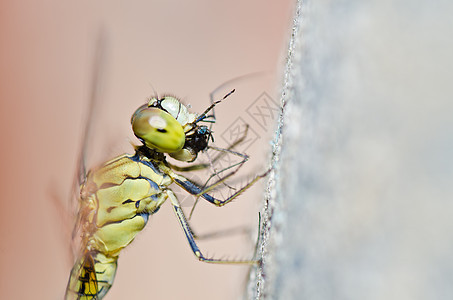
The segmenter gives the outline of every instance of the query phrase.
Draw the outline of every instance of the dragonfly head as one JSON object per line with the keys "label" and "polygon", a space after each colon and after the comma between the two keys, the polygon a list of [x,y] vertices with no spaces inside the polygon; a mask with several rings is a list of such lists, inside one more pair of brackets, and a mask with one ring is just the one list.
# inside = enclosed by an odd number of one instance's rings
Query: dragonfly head
{"label": "dragonfly head", "polygon": [[135,134],[147,147],[163,153],[167,153],[173,158],[181,161],[190,162],[194,161],[197,157],[198,153],[206,149],[210,138],[212,139],[212,133],[207,126],[197,124],[205,119],[205,116],[201,121],[197,115],[189,112],[187,107],[174,97],[167,96],[160,99],[153,98],[146,104],[138,108],[131,118],[132,127]]}

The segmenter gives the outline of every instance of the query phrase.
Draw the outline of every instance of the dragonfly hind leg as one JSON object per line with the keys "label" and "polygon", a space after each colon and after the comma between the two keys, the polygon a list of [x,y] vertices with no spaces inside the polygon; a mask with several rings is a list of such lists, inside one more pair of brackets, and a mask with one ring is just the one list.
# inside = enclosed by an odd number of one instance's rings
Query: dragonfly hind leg
{"label": "dragonfly hind leg", "polygon": [[193,233],[187,220],[176,196],[171,190],[166,190],[165,192],[170,200],[172,204],[174,211],[183,230],[186,238],[195,256],[201,261],[209,263],[224,264],[257,264],[260,262],[257,260],[227,260],[211,258],[208,258],[204,256],[196,243]]}

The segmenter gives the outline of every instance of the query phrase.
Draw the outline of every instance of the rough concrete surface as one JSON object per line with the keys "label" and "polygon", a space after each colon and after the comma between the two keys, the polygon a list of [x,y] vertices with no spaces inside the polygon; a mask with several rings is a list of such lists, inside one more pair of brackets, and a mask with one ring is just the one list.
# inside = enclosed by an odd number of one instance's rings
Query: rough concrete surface
{"label": "rough concrete surface", "polygon": [[374,0],[370,1],[308,1],[297,1],[292,38],[290,43],[282,91],[283,112],[273,147],[272,168],[264,210],[261,251],[263,264],[252,276],[249,299],[453,299],[453,222],[451,217],[453,210],[453,159],[453,84],[453,20],[451,16],[453,2],[443,1]]}

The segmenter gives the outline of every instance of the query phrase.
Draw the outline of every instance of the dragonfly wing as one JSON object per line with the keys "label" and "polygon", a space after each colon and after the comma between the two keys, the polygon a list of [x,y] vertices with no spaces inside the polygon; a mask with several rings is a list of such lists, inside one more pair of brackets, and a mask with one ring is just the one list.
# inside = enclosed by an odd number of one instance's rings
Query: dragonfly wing
{"label": "dragonfly wing", "polygon": [[[116,132],[117,136],[127,136],[127,130],[130,131],[129,116],[123,114],[124,124],[115,120],[116,116],[108,107],[115,107],[116,103],[107,103],[105,95],[106,83],[105,85],[107,54],[107,35],[104,30],[99,35],[96,45],[89,91],[89,101],[86,112],[80,147],[77,167],[69,203],[69,209],[75,222],[72,234],[72,242],[71,246],[74,264],[72,270],[66,293],[66,299],[101,299],[110,287],[116,271],[116,260],[107,259],[99,254],[88,251],[86,245],[88,238],[86,230],[90,213],[82,203],[81,187],[86,183],[88,170],[95,169],[104,161],[109,160],[123,150],[111,146],[118,141],[114,137]],[[107,270],[106,275],[96,275],[96,270]],[[122,132],[110,124],[118,124],[124,128]]]}

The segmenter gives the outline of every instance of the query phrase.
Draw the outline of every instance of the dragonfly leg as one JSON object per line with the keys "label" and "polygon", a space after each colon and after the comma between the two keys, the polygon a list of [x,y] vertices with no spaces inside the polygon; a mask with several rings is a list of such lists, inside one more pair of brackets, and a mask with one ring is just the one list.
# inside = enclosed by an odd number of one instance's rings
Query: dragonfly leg
{"label": "dragonfly leg", "polygon": [[219,207],[226,205],[254,184],[260,179],[268,175],[271,169],[269,169],[263,173],[258,175],[244,186],[238,190],[226,199],[222,200],[214,197],[207,193],[211,189],[222,183],[236,173],[236,170],[227,175],[222,178],[212,185],[204,189],[199,187],[184,177],[180,175],[174,174],[173,177],[174,181],[185,190],[193,195],[200,196],[209,202]]}
{"label": "dragonfly leg", "polygon": [[193,233],[187,220],[176,196],[171,190],[165,190],[166,193],[172,204],[174,211],[183,230],[186,238],[190,246],[192,251],[197,258],[201,261],[209,263],[224,264],[256,264],[260,262],[256,260],[227,260],[211,258],[208,258],[204,256],[196,243]]}

